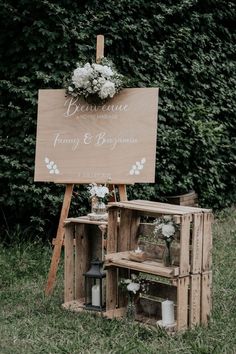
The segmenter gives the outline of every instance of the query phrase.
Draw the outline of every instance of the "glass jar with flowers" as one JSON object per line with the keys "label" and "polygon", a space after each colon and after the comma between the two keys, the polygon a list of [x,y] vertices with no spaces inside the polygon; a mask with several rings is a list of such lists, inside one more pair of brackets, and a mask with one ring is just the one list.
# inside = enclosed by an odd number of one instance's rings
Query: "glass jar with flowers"
{"label": "glass jar with flowers", "polygon": [[108,187],[101,185],[94,184],[90,184],[88,188],[91,197],[92,203],[92,213],[88,214],[89,218],[93,220],[106,220],[107,218],[107,211],[105,201],[106,197],[109,195],[109,191]]}
{"label": "glass jar with flowers", "polygon": [[173,265],[173,259],[171,249],[172,240],[173,242],[177,229],[178,231],[178,226],[170,215],[166,215],[155,220],[155,226],[154,233],[156,237],[158,237],[162,238],[165,242],[165,247],[163,251],[163,258],[162,256],[164,266],[168,267]]}
{"label": "glass jar with flowers", "polygon": [[131,272],[130,278],[126,279],[121,279],[119,283],[121,290],[127,294],[127,298],[128,302],[126,312],[126,316],[127,320],[135,320],[136,308],[136,303],[138,299],[138,296],[140,292],[146,292],[147,290],[147,285],[146,281],[135,274]]}

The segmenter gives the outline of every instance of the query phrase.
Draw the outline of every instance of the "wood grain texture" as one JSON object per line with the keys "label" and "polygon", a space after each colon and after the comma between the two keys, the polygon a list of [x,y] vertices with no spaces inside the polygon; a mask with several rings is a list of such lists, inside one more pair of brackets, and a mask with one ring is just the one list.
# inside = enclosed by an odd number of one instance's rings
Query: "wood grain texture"
{"label": "wood grain texture", "polygon": [[118,210],[116,209],[111,209],[113,210],[109,210],[108,217],[108,230],[107,249],[107,254],[115,252],[117,252],[117,246],[118,228]]}
{"label": "wood grain texture", "polygon": [[144,182],[155,182],[157,119],[158,88],[134,88],[123,90],[105,104],[100,106],[90,105],[80,98],[65,97],[65,90],[39,90],[37,131],[36,142],[35,181],[50,181],[60,183],[93,183],[130,184]]}
{"label": "wood grain texture", "polygon": [[188,326],[188,294],[189,276],[185,276],[187,277],[180,278],[178,279],[177,292],[177,331],[186,330]]}
{"label": "wood grain texture", "polygon": [[196,274],[201,272],[202,268],[202,255],[203,225],[203,213],[196,213],[198,214],[193,214],[193,223],[192,238],[192,242],[191,263],[191,273]]}
{"label": "wood grain texture", "polygon": [[74,229],[73,225],[68,225],[66,228],[65,233],[66,231],[65,240],[65,256],[64,275],[64,302],[66,302],[74,300]]}
{"label": "wood grain texture", "polygon": [[190,249],[190,221],[191,219],[189,215],[184,215],[183,214],[182,219],[180,226],[180,259],[179,264],[180,272],[180,276],[184,276],[189,275],[190,267],[190,253],[189,255]]}
{"label": "wood grain texture", "polygon": [[204,217],[203,234],[202,256],[202,272],[211,270],[212,266],[212,227],[213,217],[212,213],[204,213]]}
{"label": "wood grain texture", "polygon": [[201,324],[203,325],[207,325],[209,321],[211,315],[212,309],[212,271],[207,271],[202,274],[202,278],[201,295]]}
{"label": "wood grain texture", "polygon": [[195,274],[190,276],[190,292],[189,311],[189,325],[191,328],[195,326],[200,324],[200,317],[201,311],[200,307],[201,303],[201,275],[199,274]]}
{"label": "wood grain texture", "polygon": [[85,298],[85,289],[84,285],[85,283],[83,274],[88,271],[89,267],[90,256],[90,252],[88,239],[88,235],[86,231],[86,225],[85,225],[79,224],[81,225],[75,225],[75,270],[74,268],[75,276],[75,299]]}

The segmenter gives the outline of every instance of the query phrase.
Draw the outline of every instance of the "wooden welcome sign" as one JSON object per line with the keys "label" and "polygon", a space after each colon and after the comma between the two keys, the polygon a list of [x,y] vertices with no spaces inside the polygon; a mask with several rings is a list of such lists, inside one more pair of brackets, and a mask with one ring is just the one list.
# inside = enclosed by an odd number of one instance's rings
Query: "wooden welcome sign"
{"label": "wooden welcome sign", "polygon": [[154,182],[155,176],[157,121],[158,88],[134,88],[123,90],[117,95],[102,105],[95,105],[89,104],[82,100],[71,96],[66,96],[64,90],[39,90],[38,115],[36,147],[35,181],[49,181],[61,183],[91,183],[132,184],[138,182]]}

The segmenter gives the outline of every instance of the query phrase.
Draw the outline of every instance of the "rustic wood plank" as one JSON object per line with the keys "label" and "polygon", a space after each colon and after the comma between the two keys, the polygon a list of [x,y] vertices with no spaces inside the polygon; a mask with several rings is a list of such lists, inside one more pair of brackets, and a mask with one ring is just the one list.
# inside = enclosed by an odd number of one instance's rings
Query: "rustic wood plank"
{"label": "rustic wood plank", "polygon": [[84,298],[85,294],[85,290],[84,285],[85,283],[83,274],[89,269],[90,253],[89,247],[87,230],[86,226],[81,224],[82,225],[76,225],[75,228],[75,299]]}
{"label": "rustic wood plank", "polygon": [[208,271],[203,273],[202,274],[201,296],[201,324],[203,325],[207,325],[209,321],[211,315],[212,307],[212,271]]}
{"label": "rustic wood plank", "polygon": [[180,278],[178,279],[177,292],[177,330],[179,331],[187,329],[188,325],[188,294],[189,276],[185,276],[187,277]]}
{"label": "rustic wood plank", "polygon": [[203,234],[203,239],[202,258],[202,272],[211,270],[212,264],[212,227],[213,217],[212,213],[204,213],[204,217]]}
{"label": "rustic wood plank", "polygon": [[57,231],[56,239],[56,243],[54,248],[49,271],[45,292],[46,296],[51,295],[52,292],[55,284],[57,271],[61,253],[61,250],[63,242],[65,230],[64,229],[64,221],[68,216],[71,200],[73,189],[73,184],[67,184],[66,187],[63,203],[61,211],[59,223]]}
{"label": "rustic wood plank", "polygon": [[118,282],[117,275],[117,271],[115,268],[111,268],[107,270],[106,281],[106,309],[107,311],[115,309],[117,305],[117,280]]}
{"label": "rustic wood plank", "polygon": [[64,278],[64,302],[66,302],[74,300],[74,227],[73,225],[69,225],[65,230],[65,257]]}
{"label": "rustic wood plank", "polygon": [[190,267],[190,254],[189,256],[190,249],[189,245],[190,241],[190,219],[189,215],[186,215],[182,216],[182,221],[180,225],[180,262],[179,266],[180,270],[180,276],[184,276],[189,275]]}
{"label": "rustic wood plank", "polygon": [[[143,205],[155,207],[160,208],[165,208],[173,210],[181,210],[189,213],[200,212],[211,212],[211,209],[207,209],[203,208],[186,206],[169,204],[169,203],[156,202],[144,200],[132,200],[124,203],[128,204],[126,203],[130,204]],[[177,212],[176,214],[178,214]]]}
{"label": "rustic wood plank", "polygon": [[179,267],[164,267],[161,263],[150,260],[141,263],[129,260],[129,255],[128,257],[129,252],[120,252],[118,253],[105,255],[105,261],[106,259],[105,266],[108,267],[116,267],[130,269],[148,273],[156,275],[165,276],[163,277],[171,278],[179,275]]}
{"label": "rustic wood plank", "polygon": [[133,212],[133,218],[131,219],[130,232],[130,250],[133,250],[137,248],[138,236],[138,231],[140,223],[140,218],[136,212]]}
{"label": "rustic wood plank", "polygon": [[118,227],[118,211],[117,209],[113,209],[108,211],[108,229],[107,248],[107,254],[112,253],[117,251],[117,245]]}
{"label": "rustic wood plank", "polygon": [[86,224],[103,225],[107,225],[108,223],[108,221],[101,220],[103,221],[95,220],[90,220],[88,216],[80,216],[82,217],[68,218],[64,221],[64,225],[68,224],[69,223],[82,224]]}
{"label": "rustic wood plank", "polygon": [[[108,209],[114,207],[120,207],[118,208],[123,209],[125,208],[131,210],[135,210],[140,211],[140,214],[148,214],[156,216],[161,215],[169,214],[170,215],[178,215],[190,214],[188,213],[192,211],[177,209],[169,208],[165,208],[160,206],[150,205],[142,205],[138,203],[137,204],[128,202],[118,202],[114,203],[108,203]],[[180,206],[176,206],[174,207],[178,207]]]}
{"label": "rustic wood plank", "polygon": [[131,222],[133,215],[132,211],[131,211],[127,209],[121,209],[120,214],[120,227],[119,231],[118,244],[117,248],[118,252],[121,252],[130,250],[130,236],[131,226]]}
{"label": "rustic wood plank", "polygon": [[191,328],[195,326],[200,324],[200,316],[201,312],[200,307],[201,301],[201,275],[199,274],[195,274],[190,276],[190,287],[189,316],[189,325]]}
{"label": "rustic wood plank", "polygon": [[193,223],[192,238],[192,242],[191,263],[191,272],[194,274],[200,273],[202,268],[202,249],[203,229],[203,213],[193,214]]}

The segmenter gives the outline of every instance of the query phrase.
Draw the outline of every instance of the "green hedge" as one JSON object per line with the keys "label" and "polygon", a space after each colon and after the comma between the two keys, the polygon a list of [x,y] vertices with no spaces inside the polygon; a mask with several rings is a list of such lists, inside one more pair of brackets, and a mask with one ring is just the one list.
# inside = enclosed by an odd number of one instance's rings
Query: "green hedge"
{"label": "green hedge", "polygon": [[[199,195],[201,205],[218,208],[231,204],[236,198],[236,169],[235,88],[236,84],[235,67],[235,38],[234,25],[235,3],[227,0],[173,0],[147,1],[141,0],[65,1],[7,0],[0,3],[0,15],[2,26],[0,37],[0,74],[1,78],[0,111],[0,130],[1,134],[0,155],[0,195],[2,227],[7,232],[18,223],[28,227],[28,231],[46,238],[52,234],[59,216],[64,187],[51,184],[33,182],[37,107],[37,89],[42,88],[62,88],[64,80],[75,66],[76,62],[94,59],[95,54],[96,34],[105,34],[105,54],[114,61],[119,71],[128,77],[133,87],[155,86],[160,87],[159,117],[157,144],[156,185],[138,185],[129,189],[130,196],[155,200],[164,196],[195,189]],[[73,199],[72,213],[84,213],[88,205],[84,186]]]}

